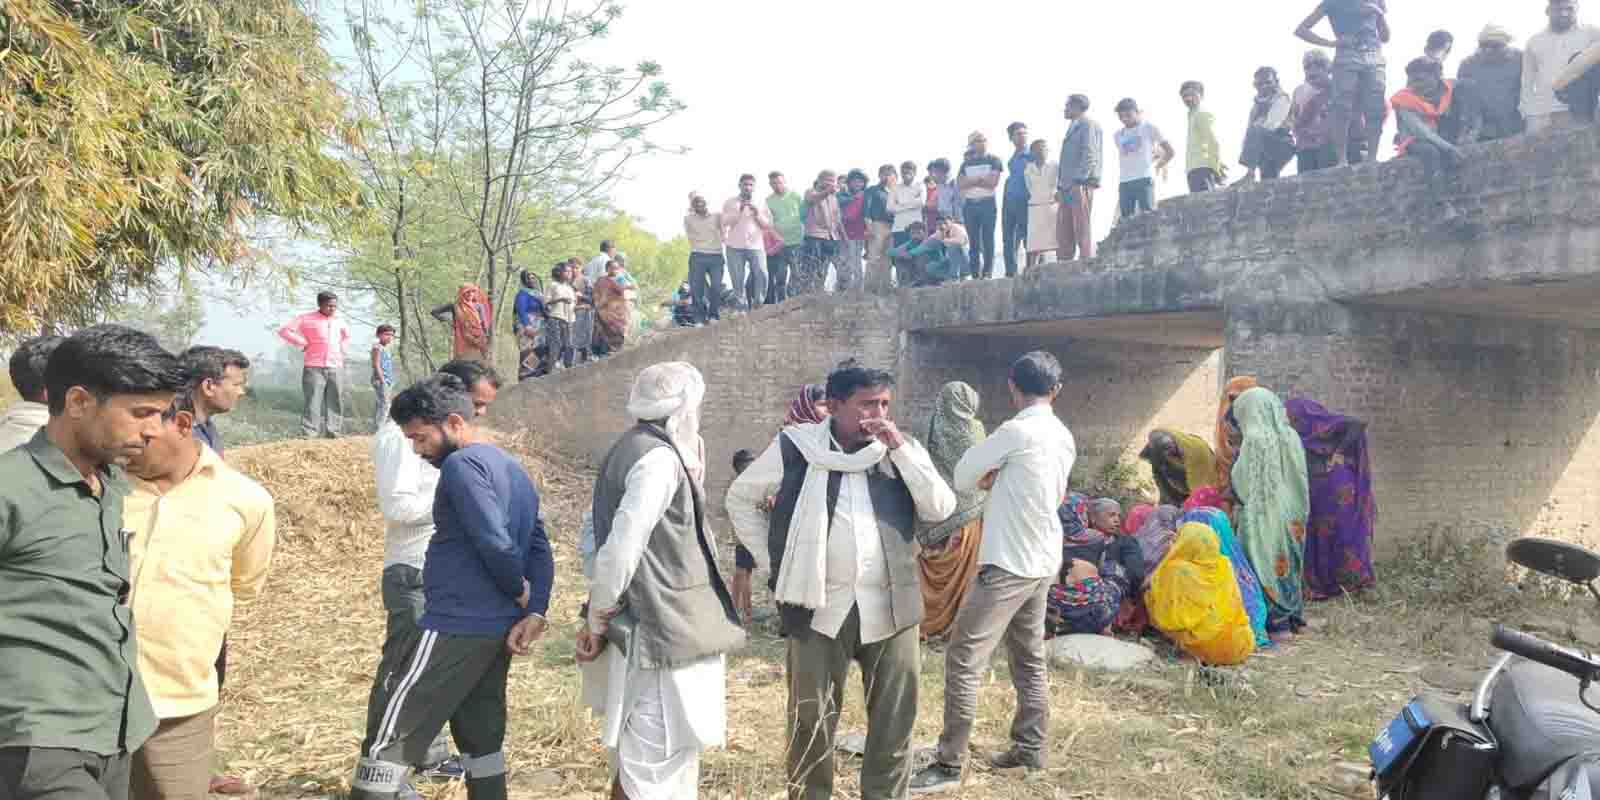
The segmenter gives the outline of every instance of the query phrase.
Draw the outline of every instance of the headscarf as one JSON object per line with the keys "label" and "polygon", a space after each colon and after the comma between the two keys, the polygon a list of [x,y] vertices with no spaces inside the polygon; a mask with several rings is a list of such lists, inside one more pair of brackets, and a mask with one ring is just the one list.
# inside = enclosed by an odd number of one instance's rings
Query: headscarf
{"label": "headscarf", "polygon": [[1238,376],[1226,383],[1219,405],[1215,431],[1215,465],[1218,473],[1216,486],[1225,498],[1231,483],[1231,471],[1236,455],[1228,437],[1227,417],[1237,397],[1244,392],[1258,386],[1257,380],[1250,376]]}
{"label": "headscarf", "polygon": [[479,351],[486,352],[488,347],[487,336],[489,322],[487,318],[488,300],[483,290],[475,284],[467,283],[460,287],[454,310],[454,321],[458,335],[465,344]]}
{"label": "headscarf", "polygon": [[1217,508],[1205,507],[1189,511],[1181,516],[1180,524],[1197,522],[1208,525],[1218,536],[1221,551],[1229,557],[1241,595],[1242,600],[1258,647],[1271,646],[1271,641],[1266,629],[1266,605],[1259,580],[1235,534],[1226,514]]}
{"label": "headscarf", "polygon": [[1149,503],[1139,503],[1134,506],[1123,521],[1122,532],[1127,535],[1132,535],[1137,532],[1151,513],[1155,510],[1155,506]]}
{"label": "headscarf", "polygon": [[[953,485],[955,467],[965,453],[987,436],[985,426],[976,417],[981,402],[978,393],[968,384],[957,381],[947,383],[941,388],[929,426],[926,446],[933,463],[946,482]],[[980,517],[988,495],[984,490],[957,494],[957,510],[951,517],[930,527],[919,539],[930,544],[939,542],[972,521]]]}
{"label": "headscarf", "polygon": [[1222,491],[1213,486],[1203,486],[1194,490],[1183,506],[1184,511],[1192,510],[1196,508],[1205,507],[1223,508],[1225,499]]}
{"label": "headscarf", "polygon": [[1153,571],[1165,557],[1173,544],[1181,512],[1176,506],[1163,505],[1155,508],[1133,535],[1138,542],[1148,570]]}
{"label": "headscarf", "polygon": [[[1157,482],[1163,485],[1165,493],[1177,497],[1186,497],[1196,487],[1217,484],[1217,467],[1212,448],[1199,436],[1168,428],[1159,428],[1151,432],[1151,442],[1140,452],[1140,457],[1150,462],[1156,473]],[[1170,437],[1178,452],[1174,454],[1157,444],[1159,435]],[[1173,466],[1183,471],[1183,479],[1180,485],[1170,470]]]}
{"label": "headscarf", "polygon": [[1232,474],[1235,492],[1243,504],[1238,513],[1238,534],[1269,602],[1269,629],[1277,630],[1302,624],[1304,603],[1302,591],[1303,543],[1309,508],[1309,491],[1305,452],[1299,435],[1290,425],[1284,406],[1275,393],[1260,387],[1243,392],[1235,402],[1234,413],[1244,436]]}
{"label": "headscarf", "polygon": [[1151,574],[1145,599],[1152,623],[1186,652],[1205,663],[1219,665],[1241,664],[1254,651],[1255,639],[1230,562],[1221,551],[1220,538],[1209,525],[1189,521],[1181,526],[1169,555]]}
{"label": "headscarf", "polygon": [[785,420],[786,425],[814,424],[822,422],[827,418],[817,412],[813,398],[822,394],[822,386],[815,384],[807,384],[800,389],[798,397],[792,402]]}
{"label": "headscarf", "polygon": [[1099,537],[1090,537],[1090,541],[1080,541],[1086,538],[1082,535],[1089,529],[1087,516],[1088,512],[1088,497],[1076,492],[1069,492],[1064,502],[1058,509],[1058,518],[1061,523],[1065,541],[1069,544],[1086,544],[1099,541]]}
{"label": "headscarf", "polygon": [[664,362],[647,367],[638,374],[631,390],[627,405],[627,414],[640,421],[665,421],[665,429],[680,451],[688,472],[698,485],[704,482],[704,443],[699,433],[699,409],[704,397],[705,383],[699,370],[687,362]]}

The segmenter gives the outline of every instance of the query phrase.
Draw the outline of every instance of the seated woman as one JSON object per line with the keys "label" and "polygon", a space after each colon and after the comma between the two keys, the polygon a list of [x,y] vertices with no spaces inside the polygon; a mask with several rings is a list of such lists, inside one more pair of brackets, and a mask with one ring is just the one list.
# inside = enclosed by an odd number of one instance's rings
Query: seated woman
{"label": "seated woman", "polygon": [[1101,498],[1088,504],[1088,527],[1073,524],[1078,512],[1066,505],[1062,506],[1063,530],[1078,526],[1078,532],[1065,535],[1062,569],[1048,599],[1046,636],[1074,634],[1109,634],[1130,591],[1138,591],[1145,581],[1145,563],[1136,539],[1120,534],[1121,508],[1116,500]]}
{"label": "seated woman", "polygon": [[1308,399],[1292,399],[1284,403],[1289,420],[1304,444],[1310,495],[1309,517],[1304,544],[1305,584],[1310,599],[1321,600],[1360,590],[1376,583],[1370,555],[1376,511],[1372,485],[1365,422],[1333,412]]}
{"label": "seated woman", "polygon": [[1155,429],[1150,434],[1146,445],[1139,456],[1150,464],[1160,495],[1162,505],[1181,506],[1191,493],[1191,487],[1215,485],[1217,481],[1217,465],[1211,448],[1201,437],[1169,429]]}
{"label": "seated woman", "polygon": [[1184,512],[1179,523],[1196,522],[1207,525],[1218,536],[1220,552],[1228,556],[1253,633],[1257,647],[1266,647],[1272,645],[1266,629],[1266,605],[1260,582],[1233,531],[1227,515],[1216,507],[1200,507]]}
{"label": "seated woman", "polygon": [[1139,545],[1147,571],[1151,570],[1163,560],[1169,551],[1175,538],[1182,509],[1169,505],[1162,505],[1154,508],[1131,535]]}
{"label": "seated woman", "polygon": [[1189,521],[1181,526],[1170,553],[1152,573],[1145,598],[1152,624],[1188,654],[1206,664],[1227,665],[1242,663],[1255,649],[1255,639],[1230,560],[1222,553],[1220,539],[1209,525]]}

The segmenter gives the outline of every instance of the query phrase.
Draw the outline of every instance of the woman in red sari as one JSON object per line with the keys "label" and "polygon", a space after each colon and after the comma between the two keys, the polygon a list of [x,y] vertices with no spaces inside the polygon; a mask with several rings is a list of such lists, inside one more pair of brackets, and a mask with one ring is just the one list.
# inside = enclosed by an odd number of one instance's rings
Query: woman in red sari
{"label": "woman in red sari", "polygon": [[487,363],[492,361],[487,331],[492,330],[492,311],[486,293],[475,284],[468,283],[460,286],[456,303],[443,305],[433,309],[431,314],[434,318],[451,324],[453,333],[453,357],[459,359],[470,359]]}
{"label": "woman in red sari", "polygon": [[627,332],[631,324],[631,289],[621,282],[622,267],[615,259],[606,264],[606,274],[594,283],[592,293],[596,316],[595,334],[593,347],[594,355],[599,356],[619,352],[624,346]]}

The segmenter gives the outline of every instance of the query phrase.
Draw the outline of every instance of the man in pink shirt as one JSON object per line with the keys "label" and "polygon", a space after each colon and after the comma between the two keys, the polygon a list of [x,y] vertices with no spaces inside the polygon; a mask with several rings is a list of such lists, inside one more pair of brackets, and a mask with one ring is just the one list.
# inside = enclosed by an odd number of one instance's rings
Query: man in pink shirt
{"label": "man in pink shirt", "polygon": [[772,227],[771,213],[764,203],[755,202],[753,195],[756,181],[752,174],[741,175],[739,183],[740,194],[726,201],[720,216],[729,269],[735,295],[744,307],[752,310],[764,303],[767,289],[766,258],[764,231]]}
{"label": "man in pink shirt", "polygon": [[339,298],[332,292],[324,291],[317,294],[318,310],[297,316],[277,331],[280,338],[302,350],[304,355],[303,387],[305,402],[302,418],[302,430],[306,437],[336,438],[340,432],[344,394],[342,371],[344,355],[350,339],[349,329],[343,320],[335,317]]}

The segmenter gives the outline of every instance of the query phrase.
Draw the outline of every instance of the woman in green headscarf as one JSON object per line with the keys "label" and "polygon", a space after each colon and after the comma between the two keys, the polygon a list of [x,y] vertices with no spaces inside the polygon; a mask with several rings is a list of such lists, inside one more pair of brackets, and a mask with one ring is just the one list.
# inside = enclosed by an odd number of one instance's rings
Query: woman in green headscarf
{"label": "woman in green headscarf", "polygon": [[1272,633],[1293,632],[1304,626],[1304,597],[1302,591],[1305,528],[1310,506],[1307,465],[1302,441],[1290,423],[1284,406],[1276,394],[1264,388],[1253,388],[1239,395],[1231,411],[1243,438],[1232,471],[1232,488],[1242,504],[1236,511],[1238,537],[1248,558],[1257,573],[1268,605],[1267,630]]}
{"label": "woman in green headscarf", "polygon": [[[924,639],[941,636],[950,628],[977,571],[977,555],[982,534],[982,513],[987,494],[984,490],[958,494],[957,511],[941,523],[919,527],[917,535],[923,549],[920,560],[921,584],[925,606],[925,615],[920,631]],[[976,417],[980,404],[978,393],[965,382],[950,382],[942,387],[929,427],[926,445],[933,462],[946,482],[952,484],[955,466],[966,452],[986,437],[985,427]]]}

